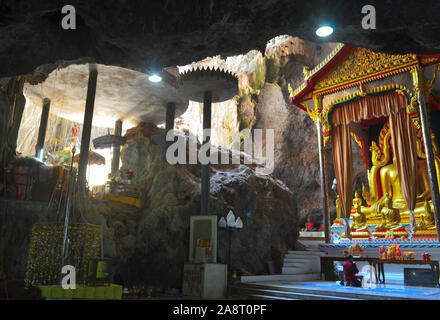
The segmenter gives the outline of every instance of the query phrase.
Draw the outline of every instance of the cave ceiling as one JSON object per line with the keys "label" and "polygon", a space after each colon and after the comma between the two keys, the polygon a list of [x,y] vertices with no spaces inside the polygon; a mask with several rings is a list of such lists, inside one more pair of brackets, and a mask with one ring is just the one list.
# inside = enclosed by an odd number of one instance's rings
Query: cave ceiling
{"label": "cave ceiling", "polygon": [[[167,66],[183,65],[214,55],[226,56],[244,53],[252,49],[264,51],[267,41],[278,35],[288,34],[319,43],[314,30],[323,23],[331,23],[336,31],[324,41],[347,43],[389,53],[417,53],[432,54],[440,52],[440,20],[438,16],[440,9],[440,1],[398,1],[384,0],[354,1],[239,0],[235,1],[205,0],[168,0],[164,1],[118,0],[92,1],[88,0],[55,1],[1,0],[0,5],[0,78],[30,73],[38,67],[61,60],[71,60],[88,57],[101,64],[118,66],[143,72]],[[77,16],[77,30],[65,30],[61,29],[61,7],[66,4],[74,5]],[[363,18],[362,7],[368,4],[376,8],[376,30],[363,30],[361,23]]]}
{"label": "cave ceiling", "polygon": [[[171,85],[165,81],[154,83],[148,80],[148,76],[144,73],[120,67],[97,64],[98,75],[97,79],[93,121],[93,126],[110,128],[114,127],[116,119],[123,121],[125,127],[130,127],[141,122],[146,122],[158,124],[164,123],[166,118],[166,103],[173,103],[175,107],[175,115],[180,116],[185,112],[188,106],[188,98],[186,92]],[[88,64],[72,64],[68,66],[52,71],[44,81],[35,85],[26,82],[23,90],[25,97],[36,105],[41,105],[44,98],[51,99],[51,112],[59,116],[82,124],[84,116],[84,107],[86,99],[89,73]]]}

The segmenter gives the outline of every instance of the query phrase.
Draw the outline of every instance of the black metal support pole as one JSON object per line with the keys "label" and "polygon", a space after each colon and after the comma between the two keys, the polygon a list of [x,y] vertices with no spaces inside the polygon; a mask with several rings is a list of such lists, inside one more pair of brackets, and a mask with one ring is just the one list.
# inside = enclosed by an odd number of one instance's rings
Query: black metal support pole
{"label": "black metal support pole", "polygon": [[[175,104],[173,103],[168,103],[166,106],[166,130],[165,134],[168,134],[169,131],[174,129],[175,111]],[[166,141],[166,143],[167,149],[172,142],[170,141]]]}
{"label": "black metal support pole", "polygon": [[430,184],[436,224],[437,234],[437,241],[440,242],[440,202],[439,187],[433,152],[430,130],[430,123],[427,110],[424,87],[424,81],[423,68],[419,67],[411,70],[418,104],[421,126],[424,142],[428,173],[430,180]]}
{"label": "black metal support pole", "polygon": [[324,229],[325,243],[329,243],[330,241],[329,222],[328,203],[327,199],[328,195],[327,194],[326,182],[325,162],[324,147],[323,138],[321,132],[322,132],[320,119],[318,118],[316,123],[318,139],[319,159],[320,172],[321,192],[321,204],[323,217]]}
{"label": "black metal support pole", "polygon": [[[111,169],[111,174],[114,176],[119,169],[120,153],[120,147],[119,145],[113,147],[113,153]],[[117,120],[115,123],[115,130],[114,135],[119,136],[123,135],[122,134],[122,122],[121,120]]]}
{"label": "black metal support pole", "polygon": [[97,69],[95,64],[89,64],[89,76],[87,93],[83,126],[81,142],[80,156],[78,168],[78,178],[79,190],[85,190],[86,180],[86,175],[88,160],[88,152],[89,150],[91,133],[93,117],[95,97],[96,92],[97,76]]}
{"label": "black metal support pole", "polygon": [[231,255],[231,251],[232,247],[231,243],[233,242],[231,240],[232,236],[232,232],[233,230],[229,227],[227,227],[228,235],[229,237],[228,242],[229,240],[228,247],[228,255],[227,274],[227,292],[230,293],[230,285],[232,277]]}
{"label": "black metal support pole", "polygon": [[46,98],[43,101],[43,105],[41,117],[39,130],[37,143],[36,148],[36,152],[35,156],[38,158],[43,159],[43,155],[42,153],[43,151],[45,138],[50,108],[50,100]]}
{"label": "black metal support pole", "polygon": [[423,92],[418,92],[417,96],[419,107],[419,111],[424,142],[426,159],[427,161],[427,167],[430,180],[430,185],[434,210],[438,238],[436,240],[440,242],[439,238],[440,234],[440,222],[439,218],[440,214],[440,201],[439,188],[432,146],[432,142],[430,132],[430,125],[427,112],[426,105],[425,97]]}
{"label": "black metal support pole", "polygon": [[[209,202],[210,182],[210,163],[206,164],[202,164],[201,181],[201,215],[208,215]],[[203,117],[203,129],[211,129],[211,115],[212,93],[209,91],[204,92]],[[203,140],[203,144],[210,143],[210,137],[204,135]],[[207,150],[207,156],[209,157],[211,151]]]}

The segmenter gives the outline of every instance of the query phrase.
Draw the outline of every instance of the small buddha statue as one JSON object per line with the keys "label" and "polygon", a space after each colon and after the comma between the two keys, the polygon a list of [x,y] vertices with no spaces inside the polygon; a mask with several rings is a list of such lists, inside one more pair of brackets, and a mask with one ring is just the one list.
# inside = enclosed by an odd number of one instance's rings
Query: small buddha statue
{"label": "small buddha statue", "polygon": [[400,215],[399,210],[392,207],[392,200],[388,194],[389,193],[386,193],[384,199],[384,206],[381,211],[382,219],[381,224],[375,229],[382,230],[395,230],[402,229],[403,227],[400,223],[401,219]]}
{"label": "small buddha statue", "polygon": [[351,228],[351,230],[355,232],[368,230],[367,219],[365,214],[361,212],[361,205],[357,203],[354,206],[354,208],[356,213],[352,215],[353,221]]}
{"label": "small buddha statue", "polygon": [[343,221],[341,219],[341,215],[342,211],[341,209],[340,198],[338,194],[335,202],[336,214],[336,218],[333,222],[333,226],[339,226],[344,225]]}
{"label": "small buddha statue", "polygon": [[430,229],[428,230],[436,229],[435,217],[430,204],[429,202],[425,200],[424,207],[425,212],[420,215],[421,220],[417,227],[420,229]]}
{"label": "small buddha statue", "polygon": [[359,196],[358,192],[356,190],[355,195],[355,196],[353,200],[353,207],[356,207],[357,205],[360,206],[362,205],[362,200]]}

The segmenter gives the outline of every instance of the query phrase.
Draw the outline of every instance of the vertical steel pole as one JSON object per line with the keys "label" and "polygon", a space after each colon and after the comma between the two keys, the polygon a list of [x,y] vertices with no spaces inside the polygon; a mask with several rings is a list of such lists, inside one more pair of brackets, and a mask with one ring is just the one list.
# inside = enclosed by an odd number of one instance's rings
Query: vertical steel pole
{"label": "vertical steel pole", "polygon": [[[167,135],[169,131],[174,129],[175,111],[175,104],[173,103],[167,103],[166,108],[166,128],[165,135]],[[171,144],[172,142],[170,141],[166,141],[166,147],[168,148]]]}
{"label": "vertical steel pole", "polygon": [[[201,215],[208,215],[209,204],[210,182],[210,163],[202,164],[201,181]],[[213,94],[209,91],[204,92],[203,113],[203,129],[211,129],[211,115],[212,95]],[[206,136],[204,132],[203,140],[203,144],[210,144],[210,136]],[[208,148],[207,154],[208,158],[210,155],[210,151]]]}
{"label": "vertical steel pole", "polygon": [[316,124],[317,129],[318,141],[319,164],[320,168],[321,195],[321,203],[323,218],[324,229],[325,243],[330,243],[329,220],[328,211],[327,190],[326,185],[327,181],[326,180],[325,163],[324,146],[322,134],[321,123],[319,117],[318,118]]}
{"label": "vertical steel pole", "polygon": [[418,67],[418,68],[411,70],[412,75],[419,108],[420,119],[425,149],[428,173],[430,180],[430,184],[437,232],[437,241],[440,242],[440,223],[439,219],[440,215],[440,200],[439,187],[432,145],[430,130],[430,122],[428,116],[425,96],[424,87],[423,68]]}
{"label": "vertical steel pole", "polygon": [[[114,176],[119,169],[120,153],[120,147],[119,145],[117,146],[113,146],[113,153],[111,169],[111,174]],[[122,134],[122,122],[121,120],[117,120],[115,123],[115,130],[114,135],[117,136],[121,136]]]}
{"label": "vertical steel pole", "polygon": [[35,156],[38,158],[43,159],[43,151],[46,133],[47,127],[50,108],[50,99],[45,98],[43,101],[43,105],[41,117],[37,143],[36,148],[36,152]]}
{"label": "vertical steel pole", "polygon": [[330,243],[329,218],[328,202],[327,185],[325,167],[324,140],[323,142],[321,119],[321,116],[323,96],[319,95],[313,96],[314,105],[314,109],[313,113],[316,118],[314,119],[316,124],[317,131],[318,145],[318,149],[320,172],[321,201],[321,205],[323,217],[324,231],[325,243]]}
{"label": "vertical steel pole", "polygon": [[81,142],[80,157],[78,167],[78,178],[79,190],[85,190],[86,180],[86,173],[88,162],[88,154],[89,150],[93,116],[95,99],[97,79],[97,70],[96,65],[92,63],[93,64],[89,64],[89,76],[87,93],[83,126]]}

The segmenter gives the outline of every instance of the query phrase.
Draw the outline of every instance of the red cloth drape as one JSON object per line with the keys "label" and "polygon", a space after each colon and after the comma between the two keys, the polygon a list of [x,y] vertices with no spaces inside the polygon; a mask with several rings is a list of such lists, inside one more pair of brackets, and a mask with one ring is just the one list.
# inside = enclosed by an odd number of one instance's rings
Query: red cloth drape
{"label": "red cloth drape", "polygon": [[402,194],[409,210],[413,212],[416,202],[416,182],[417,184],[416,176],[417,160],[416,139],[412,122],[404,109],[396,113],[392,113],[389,118],[391,135],[391,141],[394,153]]}
{"label": "red cloth drape", "polygon": [[407,205],[410,210],[414,210],[416,199],[416,166],[417,162],[416,143],[414,129],[410,119],[406,112],[407,101],[406,96],[393,92],[389,92],[380,95],[368,96],[348,102],[342,105],[335,107],[330,117],[332,126],[333,154],[338,191],[341,201],[342,212],[348,217],[352,206],[352,166],[351,143],[349,129],[349,123],[364,120],[389,116],[392,145],[394,153],[396,156],[396,163],[400,181],[403,196]]}
{"label": "red cloth drape", "polygon": [[342,124],[333,128],[332,132],[333,146],[333,157],[338,193],[340,198],[341,210],[345,218],[349,218],[351,210],[352,204],[352,161],[351,138],[348,124]]}

